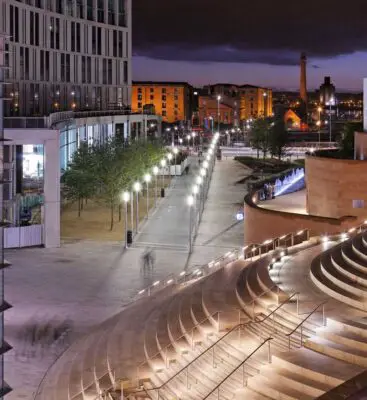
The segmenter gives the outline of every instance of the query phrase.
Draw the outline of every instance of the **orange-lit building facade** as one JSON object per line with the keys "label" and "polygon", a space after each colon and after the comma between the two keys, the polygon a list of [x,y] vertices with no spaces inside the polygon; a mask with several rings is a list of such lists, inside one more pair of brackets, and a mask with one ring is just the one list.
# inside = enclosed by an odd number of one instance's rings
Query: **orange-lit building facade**
{"label": "orange-lit building facade", "polygon": [[143,113],[144,109],[154,107],[155,113],[161,116],[164,122],[173,123],[181,121],[190,121],[192,116],[192,106],[193,90],[192,86],[184,82],[141,82],[135,81],[132,86],[132,96],[131,107],[133,112],[139,112]]}
{"label": "orange-lit building facade", "polygon": [[272,102],[273,102],[271,89],[265,88],[249,85],[238,86],[238,93],[240,105],[240,120],[242,121],[247,120],[251,118],[266,117],[272,116]]}
{"label": "orange-lit building facade", "polygon": [[[199,96],[199,125],[204,126],[211,126],[213,120],[215,126],[218,122],[218,102],[216,97],[210,96]],[[223,96],[219,103],[219,120],[221,124],[236,125],[236,109],[235,102],[231,99],[227,99]]]}

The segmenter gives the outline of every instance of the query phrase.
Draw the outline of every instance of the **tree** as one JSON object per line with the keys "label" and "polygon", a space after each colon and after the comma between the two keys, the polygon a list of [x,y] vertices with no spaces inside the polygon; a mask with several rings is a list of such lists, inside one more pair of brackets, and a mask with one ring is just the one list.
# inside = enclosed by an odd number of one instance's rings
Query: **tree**
{"label": "tree", "polygon": [[83,204],[83,199],[91,198],[95,193],[96,188],[93,173],[93,153],[90,148],[86,143],[82,143],[78,150],[74,154],[68,168],[63,175],[62,179],[64,184],[64,191],[66,198],[72,201],[78,201],[78,216],[80,217]]}
{"label": "tree", "polygon": [[283,154],[284,148],[287,144],[289,139],[289,134],[283,119],[277,119],[271,124],[270,135],[270,150],[272,155],[277,156],[280,161]]}
{"label": "tree", "polygon": [[356,131],[363,132],[363,124],[360,122],[348,122],[344,124],[339,141],[340,152],[344,158],[354,158],[354,134]]}
{"label": "tree", "polygon": [[259,153],[261,150],[263,154],[263,158],[265,158],[267,153],[270,149],[270,128],[271,120],[268,118],[259,118],[254,121],[252,128],[250,132],[250,143],[251,147],[257,150],[257,158],[259,158]]}

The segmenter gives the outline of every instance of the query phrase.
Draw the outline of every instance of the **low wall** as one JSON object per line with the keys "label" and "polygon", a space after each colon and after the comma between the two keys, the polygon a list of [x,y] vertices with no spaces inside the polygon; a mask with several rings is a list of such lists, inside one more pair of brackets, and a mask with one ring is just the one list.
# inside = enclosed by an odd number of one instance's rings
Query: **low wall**
{"label": "low wall", "polygon": [[4,248],[17,248],[26,247],[39,246],[44,244],[43,237],[43,225],[29,225],[31,226],[17,227],[10,227],[4,229]]}
{"label": "low wall", "polygon": [[254,243],[262,243],[267,240],[285,235],[291,232],[296,232],[303,229],[308,229],[311,236],[327,234],[333,234],[345,231],[357,224],[359,218],[353,217],[344,217],[340,219],[298,214],[265,209],[257,206],[253,198],[253,194],[250,194],[245,197],[244,212],[244,232],[245,244]]}
{"label": "low wall", "polygon": [[307,156],[305,163],[306,177],[307,201],[307,210],[309,214],[334,218],[339,218],[346,215],[356,216],[362,218],[367,217],[367,161],[337,159],[322,157]]}

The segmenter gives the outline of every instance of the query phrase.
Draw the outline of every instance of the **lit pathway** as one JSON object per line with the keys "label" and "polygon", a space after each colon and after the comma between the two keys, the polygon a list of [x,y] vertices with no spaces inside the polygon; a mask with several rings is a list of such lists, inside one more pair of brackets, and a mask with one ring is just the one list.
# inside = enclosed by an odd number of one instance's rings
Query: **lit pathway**
{"label": "lit pathway", "polygon": [[238,182],[251,173],[251,170],[233,159],[228,158],[227,160],[217,161],[214,171],[202,219],[194,245],[193,253],[189,260],[189,265],[193,265],[206,263],[212,259],[217,257],[232,249],[242,247],[244,243],[244,234],[243,221],[236,221],[236,215],[238,211],[243,211],[243,205],[246,192],[246,185]]}

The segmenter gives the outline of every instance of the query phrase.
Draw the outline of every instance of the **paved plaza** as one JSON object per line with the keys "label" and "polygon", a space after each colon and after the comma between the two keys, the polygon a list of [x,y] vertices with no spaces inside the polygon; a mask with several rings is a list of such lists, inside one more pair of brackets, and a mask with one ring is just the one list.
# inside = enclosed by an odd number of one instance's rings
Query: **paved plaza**
{"label": "paved plaza", "polygon": [[275,198],[275,199],[263,201],[258,204],[258,206],[271,210],[273,210],[291,213],[303,214],[307,214],[306,205],[306,189],[304,189],[299,191],[285,195],[280,196]]}
{"label": "paved plaza", "polygon": [[[6,327],[6,340],[15,348],[5,356],[6,366],[5,372],[7,381],[15,389],[6,398],[12,400],[31,399],[42,377],[56,357],[69,344],[67,339],[52,347],[31,352],[22,335],[26,326],[34,323],[41,325],[69,320],[72,326],[69,342],[74,340],[93,326],[112,316],[133,300],[138,290],[172,273],[177,273],[187,266],[206,262],[232,248],[243,245],[243,223],[236,223],[235,214],[243,206],[244,184],[235,184],[247,174],[246,168],[233,160],[217,162],[214,171],[206,205],[192,256],[188,260],[188,208],[185,202],[198,167],[193,157],[189,174],[175,179],[165,198],[159,203],[159,207],[142,226],[132,248],[124,252],[121,243],[101,243],[86,241],[64,243],[61,249],[25,249],[7,251],[7,257],[13,265],[5,272],[6,298],[14,307],[5,313]],[[141,270],[141,257],[145,247],[153,247],[156,260],[154,271],[143,274]]]}

